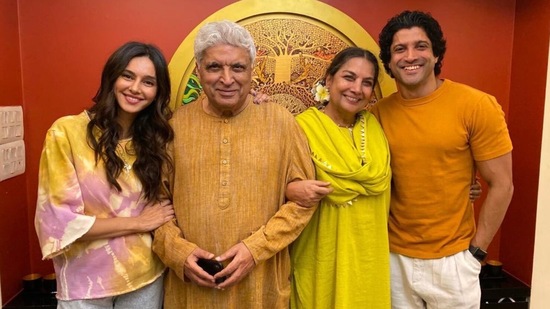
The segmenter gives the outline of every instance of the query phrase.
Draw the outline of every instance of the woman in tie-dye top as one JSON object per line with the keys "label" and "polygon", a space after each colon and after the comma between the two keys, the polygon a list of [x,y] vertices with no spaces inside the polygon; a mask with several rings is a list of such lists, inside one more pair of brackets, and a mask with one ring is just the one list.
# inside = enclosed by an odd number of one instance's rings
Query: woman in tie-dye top
{"label": "woman in tie-dye top", "polygon": [[118,308],[160,308],[162,303],[162,276],[165,267],[151,249],[152,238],[151,231],[173,218],[173,210],[162,181],[163,170],[171,170],[172,165],[166,151],[166,145],[174,136],[168,123],[171,113],[169,108],[170,84],[166,62],[160,51],[154,46],[130,41],[113,53],[103,68],[100,87],[93,100],[95,104],[81,114],[59,118],[47,132],[40,162],[38,196],[35,225],[44,259],[52,259],[57,277],[58,308],[98,308],[105,305]]}

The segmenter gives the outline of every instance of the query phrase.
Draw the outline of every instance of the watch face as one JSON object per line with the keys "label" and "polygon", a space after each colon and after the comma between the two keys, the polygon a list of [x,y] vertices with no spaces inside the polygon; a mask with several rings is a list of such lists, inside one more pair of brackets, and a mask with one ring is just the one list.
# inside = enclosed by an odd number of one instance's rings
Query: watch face
{"label": "watch face", "polygon": [[469,250],[474,257],[480,261],[482,261],[486,258],[487,254],[488,253],[478,247],[471,246],[470,245]]}

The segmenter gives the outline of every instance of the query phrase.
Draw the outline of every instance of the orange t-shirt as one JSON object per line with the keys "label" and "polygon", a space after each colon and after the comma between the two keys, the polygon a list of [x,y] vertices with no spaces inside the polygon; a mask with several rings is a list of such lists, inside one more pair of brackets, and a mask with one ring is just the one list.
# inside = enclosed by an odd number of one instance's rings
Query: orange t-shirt
{"label": "orange t-shirt", "polygon": [[473,175],[474,161],[484,161],[504,155],[512,150],[512,146],[502,109],[494,97],[465,85],[445,80],[437,90],[428,96],[419,99],[405,100],[397,92],[375,104],[373,111],[382,126],[387,137],[390,147],[393,183],[390,207],[389,230],[390,248],[392,252],[416,258],[439,258],[451,255],[466,249],[475,233],[475,222],[473,206],[469,199],[469,190]]}

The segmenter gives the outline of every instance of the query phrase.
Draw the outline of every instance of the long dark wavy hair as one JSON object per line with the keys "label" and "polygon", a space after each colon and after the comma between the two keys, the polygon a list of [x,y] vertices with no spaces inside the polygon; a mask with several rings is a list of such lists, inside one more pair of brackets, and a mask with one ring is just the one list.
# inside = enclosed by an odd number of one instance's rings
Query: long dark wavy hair
{"label": "long dark wavy hair", "polygon": [[382,30],[379,36],[380,53],[379,55],[388,74],[393,77],[389,65],[391,58],[391,46],[395,33],[402,29],[409,29],[416,27],[423,29],[430,40],[432,45],[432,51],[435,57],[439,57],[434,67],[434,72],[435,76],[439,76],[443,64],[442,63],[446,50],[446,40],[444,39],[442,30],[438,22],[428,13],[417,11],[403,11],[403,12],[391,18]]}
{"label": "long dark wavy hair", "polygon": [[138,42],[128,42],[120,47],[109,57],[102,71],[100,87],[92,100],[96,103],[88,110],[91,120],[87,127],[87,141],[95,153],[96,164],[100,159],[104,161],[108,182],[120,192],[121,188],[117,180],[124,167],[124,163],[115,151],[121,138],[122,128],[117,120],[120,110],[115,94],[114,87],[116,81],[121,75],[133,58],[145,56],[151,60],[154,66],[157,82],[157,93],[153,102],[143,110],[139,112],[130,127],[129,132],[132,137],[132,146],[136,156],[136,160],[132,168],[143,186],[142,196],[149,201],[158,201],[162,192],[162,180],[163,172],[172,172],[173,164],[167,152],[167,144],[173,140],[174,133],[168,122],[172,115],[169,105],[171,91],[170,86],[170,80],[166,60],[158,48],[152,45]]}

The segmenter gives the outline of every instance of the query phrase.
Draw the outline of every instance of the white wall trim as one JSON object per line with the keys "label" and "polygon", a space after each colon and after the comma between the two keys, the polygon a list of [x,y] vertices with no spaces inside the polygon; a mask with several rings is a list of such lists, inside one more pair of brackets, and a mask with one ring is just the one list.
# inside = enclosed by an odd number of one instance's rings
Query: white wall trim
{"label": "white wall trim", "polygon": [[547,68],[547,80],[542,140],[540,170],[537,208],[535,238],[532,280],[531,299],[530,309],[548,308],[550,301],[550,227],[550,135],[550,47],[549,52]]}

